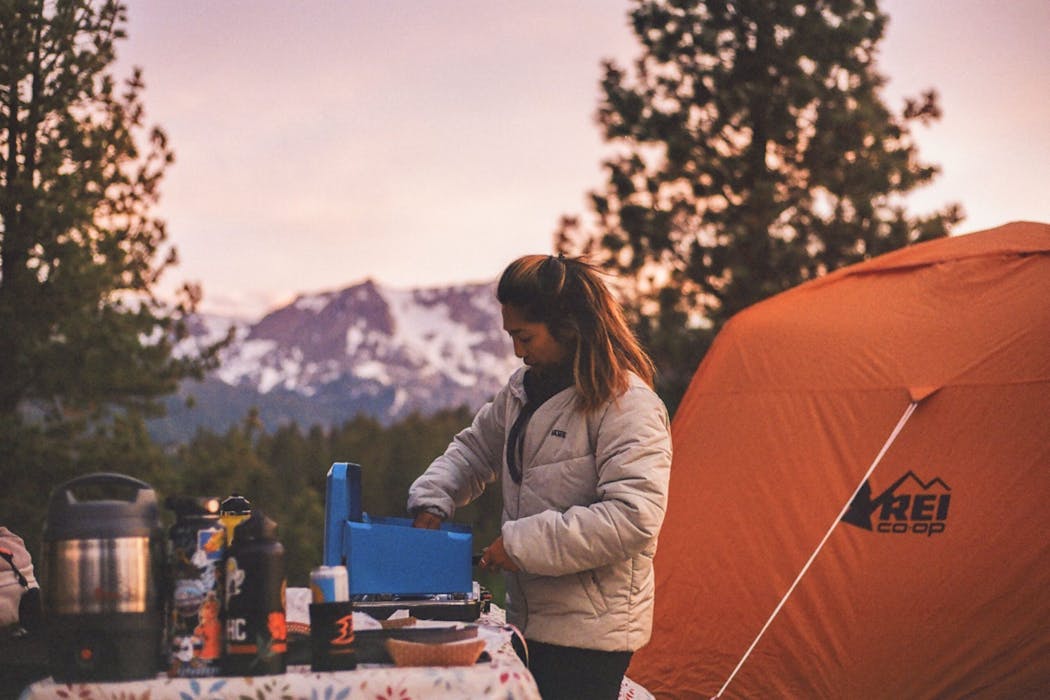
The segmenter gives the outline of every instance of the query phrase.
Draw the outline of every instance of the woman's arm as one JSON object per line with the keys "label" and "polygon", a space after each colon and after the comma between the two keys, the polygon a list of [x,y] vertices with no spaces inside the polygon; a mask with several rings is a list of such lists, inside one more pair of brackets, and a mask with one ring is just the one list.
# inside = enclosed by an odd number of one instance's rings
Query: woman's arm
{"label": "woman's arm", "polygon": [[409,488],[408,509],[417,519],[424,518],[416,526],[428,527],[433,525],[433,521],[423,517],[424,512],[445,521],[453,516],[456,508],[467,504],[479,497],[487,485],[497,479],[502,463],[502,448],[505,437],[503,417],[506,411],[507,390],[505,386],[493,400],[479,410],[470,426],[456,435],[443,454],[432,462],[425,472]]}

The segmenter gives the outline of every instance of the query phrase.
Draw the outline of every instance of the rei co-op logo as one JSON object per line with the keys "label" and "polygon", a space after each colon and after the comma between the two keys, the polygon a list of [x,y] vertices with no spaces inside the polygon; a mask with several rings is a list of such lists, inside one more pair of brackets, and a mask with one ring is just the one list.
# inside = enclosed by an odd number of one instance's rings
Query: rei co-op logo
{"label": "rei co-op logo", "polygon": [[917,534],[931,536],[945,532],[948,523],[951,494],[951,488],[938,477],[924,483],[913,471],[908,471],[878,496],[873,498],[870,480],[865,482],[842,519],[846,523],[874,532],[888,534]]}

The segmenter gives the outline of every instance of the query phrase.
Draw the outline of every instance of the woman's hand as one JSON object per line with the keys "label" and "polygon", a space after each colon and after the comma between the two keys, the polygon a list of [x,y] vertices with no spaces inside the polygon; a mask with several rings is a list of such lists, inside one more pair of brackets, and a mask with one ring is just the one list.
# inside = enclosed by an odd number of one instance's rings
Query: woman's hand
{"label": "woman's hand", "polygon": [[482,568],[491,571],[504,571],[516,572],[520,571],[519,567],[509,558],[504,548],[502,536],[498,536],[488,547],[483,550],[481,558],[478,565]]}
{"label": "woman's hand", "polygon": [[428,529],[435,530],[440,528],[443,521],[441,517],[428,511],[422,510],[415,517],[412,524],[414,528]]}

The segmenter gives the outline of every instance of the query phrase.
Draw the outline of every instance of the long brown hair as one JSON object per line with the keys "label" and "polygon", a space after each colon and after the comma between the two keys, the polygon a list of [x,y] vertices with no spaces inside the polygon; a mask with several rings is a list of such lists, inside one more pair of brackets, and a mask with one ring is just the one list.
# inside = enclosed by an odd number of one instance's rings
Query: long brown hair
{"label": "long brown hair", "polygon": [[528,255],[515,260],[504,271],[496,288],[499,303],[516,307],[529,322],[543,322],[554,338],[573,351],[574,379],[583,411],[592,411],[624,392],[629,385],[629,373],[634,372],[652,388],[655,370],[652,361],[640,345],[627,324],[621,307],[605,285],[597,268],[584,260],[540,255]]}

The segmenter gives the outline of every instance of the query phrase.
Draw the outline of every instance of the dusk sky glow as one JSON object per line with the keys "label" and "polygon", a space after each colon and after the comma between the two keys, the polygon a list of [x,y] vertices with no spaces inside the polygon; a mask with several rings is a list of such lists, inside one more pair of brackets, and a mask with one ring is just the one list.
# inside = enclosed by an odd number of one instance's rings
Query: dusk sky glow
{"label": "dusk sky glow", "polygon": [[[253,318],[298,294],[342,288],[369,278],[399,288],[492,280],[507,262],[520,254],[551,251],[551,237],[561,215],[586,215],[586,194],[604,182],[600,162],[609,153],[594,122],[603,57],[628,65],[639,52],[627,25],[627,0],[540,1],[527,3],[458,0],[426,1],[129,0],[128,39],[118,46],[120,77],[134,64],[144,69],[146,118],[166,129],[177,158],[162,184],[161,214],[182,264],[167,273],[163,290],[189,279],[204,285],[203,310]],[[891,23],[877,65],[890,80],[883,97],[898,112],[904,99],[932,86],[940,92],[943,120],[914,130],[923,159],[943,167],[937,182],[908,199],[910,212],[926,213],[949,202],[961,202],[968,216],[956,231],[964,233],[1022,219],[1050,223],[1050,3],[1045,0],[981,1],[883,0]]]}

